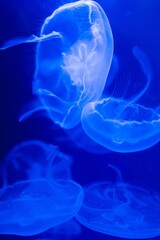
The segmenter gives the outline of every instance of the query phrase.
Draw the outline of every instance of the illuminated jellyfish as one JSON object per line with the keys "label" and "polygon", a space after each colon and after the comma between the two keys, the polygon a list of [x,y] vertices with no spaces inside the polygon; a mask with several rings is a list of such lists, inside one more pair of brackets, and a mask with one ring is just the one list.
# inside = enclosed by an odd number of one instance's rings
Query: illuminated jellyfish
{"label": "illuminated jellyfish", "polygon": [[[16,182],[16,181],[41,178],[46,178],[48,173],[54,179],[71,179],[71,175],[70,166],[72,162],[71,158],[69,156],[65,155],[59,151],[58,147],[51,144],[48,144],[38,140],[31,140],[25,141],[20,143],[13,147],[7,155],[4,160],[4,164],[5,168],[8,173],[7,180],[7,184],[11,184]],[[15,174],[8,174],[12,172]],[[5,178],[4,181],[5,183]]]}
{"label": "illuminated jellyfish", "polygon": [[125,100],[126,99],[111,97],[107,97],[98,101],[88,103],[84,108],[82,114],[82,124],[83,128],[88,136],[93,140],[99,144],[113,151],[120,152],[134,152],[146,149],[156,144],[160,139],[160,117],[159,112],[151,108],[146,107],[135,102],[139,100],[143,95],[148,88],[150,82],[151,76],[150,67],[147,63],[147,60],[141,50],[137,48],[134,49],[137,58],[139,59],[143,71],[147,76],[147,81],[144,87],[140,92],[133,96]]}
{"label": "illuminated jellyfish", "polygon": [[0,50],[23,43],[32,42],[38,42],[36,53],[36,67],[33,84],[33,93],[38,95],[39,98],[42,105],[33,106],[33,109],[25,113],[20,120],[22,120],[39,109],[46,109],[51,119],[62,127],[68,129],[77,125],[80,121],[81,112],[84,105],[90,101],[94,101],[99,99],[103,91],[110,67],[113,53],[113,38],[109,22],[105,13],[98,3],[89,0],[85,1],[82,0],[71,3],[65,4],[54,11],[52,15],[46,18],[40,32],[40,37],[32,36],[26,39],[15,39],[8,42],[3,46],[2,46]]}
{"label": "illuminated jellyfish", "polygon": [[7,176],[14,175],[15,179],[4,181],[4,184],[0,190],[0,215],[1,219],[0,228],[0,234],[12,234],[26,236],[37,234],[47,230],[53,227],[66,222],[73,218],[78,211],[82,203],[83,197],[83,191],[80,185],[76,183],[69,178],[64,159],[59,158],[64,156],[58,152],[58,148],[49,144],[46,144],[39,141],[28,141],[16,146],[7,157],[8,163],[10,163],[13,168],[7,168],[8,174]]}
{"label": "illuminated jellyfish", "polygon": [[[84,190],[84,201],[80,210],[76,218],[80,223],[88,228],[93,230],[99,232],[109,235],[130,239],[138,239],[149,238],[154,237],[160,235],[160,196],[157,194],[136,186],[125,183],[123,183],[121,177],[117,183],[105,182],[105,181],[92,184]],[[120,173],[117,168],[109,165],[117,171],[120,177]]]}
{"label": "illuminated jellyfish", "polygon": [[72,181],[57,181],[53,184],[45,178],[40,179],[21,181],[18,182],[1,189],[0,192],[0,215],[1,219],[0,228],[0,234],[13,234],[25,236],[37,234],[42,232],[50,228],[66,222],[74,217],[78,211],[81,205],[82,201],[82,190],[79,185]]}

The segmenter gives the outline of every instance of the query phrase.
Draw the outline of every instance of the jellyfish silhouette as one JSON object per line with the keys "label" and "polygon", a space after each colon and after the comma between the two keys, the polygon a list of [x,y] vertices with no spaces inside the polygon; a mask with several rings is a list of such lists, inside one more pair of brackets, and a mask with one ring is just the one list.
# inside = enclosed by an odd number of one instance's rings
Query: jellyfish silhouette
{"label": "jellyfish silhouette", "polygon": [[160,139],[160,116],[157,110],[144,106],[140,104],[136,103],[144,94],[148,88],[151,80],[151,72],[149,71],[150,67],[145,56],[141,50],[136,47],[134,51],[140,62],[142,70],[147,77],[146,83],[143,89],[139,92],[127,99],[111,97],[107,97],[103,99],[93,102],[88,103],[84,108],[82,112],[82,124],[83,128],[88,136],[93,140],[103,146],[113,151],[120,152],[134,152],[143,150],[148,148],[156,144]]}
{"label": "jellyfish silhouette", "polygon": [[[38,140],[30,140],[28,141],[24,141],[14,146],[9,152],[6,156],[3,162],[4,167],[7,173],[7,177],[3,181],[7,181],[6,185],[7,184],[11,184],[21,180],[29,180],[33,179],[50,177],[54,179],[54,180],[59,179],[71,179],[71,175],[70,166],[72,162],[71,157],[65,155],[59,151],[58,147],[51,144],[48,144]],[[10,174],[11,171],[14,174]]]}
{"label": "jellyfish silhouette", "polygon": [[[0,234],[12,234],[26,236],[38,234],[48,229],[68,221],[74,217],[78,211],[82,203],[83,197],[83,191],[80,185],[70,179],[68,173],[65,169],[64,157],[61,162],[60,158],[64,156],[58,152],[58,148],[49,144],[42,143],[41,141],[28,141],[16,146],[10,153],[7,158],[9,162],[13,167],[13,171],[8,172],[8,177],[12,172],[12,175],[16,175],[15,179],[3,181],[5,183],[0,190],[0,214],[1,218],[0,229]],[[23,176],[20,175],[20,180],[17,179],[21,170]],[[7,185],[8,181],[13,183]],[[9,161],[10,157],[14,157]],[[22,157],[24,157],[24,161],[22,161]],[[42,158],[46,156],[46,160]],[[62,165],[64,165],[64,169],[62,169]],[[34,158],[38,156],[38,159]],[[40,164],[37,164],[39,160]]]}
{"label": "jellyfish silhouette", "polygon": [[33,93],[39,96],[41,104],[38,103],[36,107],[21,116],[21,120],[38,110],[46,109],[50,118],[62,127],[68,129],[74,127],[79,123],[82,109],[86,103],[97,100],[100,98],[103,91],[110,67],[113,53],[113,40],[112,33],[109,22],[105,13],[98,3],[89,0],[85,1],[82,0],[71,3],[65,4],[55,10],[51,16],[47,17],[42,26],[39,38],[33,35],[28,38],[13,39],[2,46],[0,50],[23,43],[34,42],[38,42],[36,52],[36,67],[33,84]]}
{"label": "jellyfish silhouette", "polygon": [[151,192],[142,188],[122,182],[120,170],[111,165],[109,166],[116,170],[119,175],[119,180],[117,183],[105,182],[97,182],[91,185],[84,190],[84,201],[80,210],[76,218],[80,223],[88,228],[93,230],[99,232],[109,235],[130,239],[138,239],[149,238],[154,237],[160,235],[160,221],[159,217],[160,213],[160,196],[156,193]]}

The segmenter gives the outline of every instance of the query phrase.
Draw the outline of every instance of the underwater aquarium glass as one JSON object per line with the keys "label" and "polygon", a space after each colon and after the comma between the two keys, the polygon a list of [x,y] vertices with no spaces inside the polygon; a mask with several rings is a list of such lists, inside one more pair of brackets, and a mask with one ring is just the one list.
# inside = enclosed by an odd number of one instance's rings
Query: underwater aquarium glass
{"label": "underwater aquarium glass", "polygon": [[91,240],[112,240],[139,239],[160,240],[160,235],[160,96],[160,70],[159,66],[160,58],[160,0],[122,0],[26,0],[0,0],[0,95],[1,99],[0,140],[0,239],[7,240]]}

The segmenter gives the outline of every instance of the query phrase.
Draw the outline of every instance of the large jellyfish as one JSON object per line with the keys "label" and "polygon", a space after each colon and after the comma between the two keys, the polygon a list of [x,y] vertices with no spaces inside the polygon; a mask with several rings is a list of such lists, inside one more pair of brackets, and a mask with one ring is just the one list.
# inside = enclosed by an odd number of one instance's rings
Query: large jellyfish
{"label": "large jellyfish", "polygon": [[23,115],[21,119],[40,109],[46,109],[50,117],[54,122],[67,129],[74,127],[79,123],[82,109],[86,103],[97,100],[99,99],[103,91],[111,64],[113,52],[113,38],[109,22],[105,13],[98,3],[89,0],[85,1],[82,0],[71,3],[65,4],[54,11],[52,15],[46,18],[40,32],[40,37],[32,36],[26,39],[21,38],[12,40],[6,43],[1,49],[5,49],[9,47],[23,43],[32,42],[38,42],[36,53],[36,67],[33,84],[33,93],[37,94],[42,105],[35,107],[30,111]]}
{"label": "large jellyfish", "polygon": [[[49,144],[46,144],[39,141],[29,141],[21,144],[13,149],[7,158],[8,163],[10,162],[13,167],[13,172],[9,171],[8,176],[11,172],[15,177],[15,179],[4,181],[4,184],[0,190],[0,216],[1,220],[0,225],[0,234],[12,234],[26,236],[37,234],[42,232],[50,228],[66,222],[73,218],[78,211],[82,203],[83,197],[83,191],[80,185],[70,179],[64,163],[64,159],[60,160],[63,155],[59,153],[58,148]],[[25,161],[21,161],[23,157]],[[59,158],[56,158],[57,154]],[[6,170],[9,170],[8,166]],[[18,177],[19,173],[21,177]],[[10,182],[10,184],[6,183]]]}
{"label": "large jellyfish", "polygon": [[160,235],[160,196],[156,193],[146,190],[140,187],[128,184],[122,181],[121,176],[119,171],[115,166],[110,166],[117,171],[120,177],[117,183],[113,183],[104,181],[92,184],[84,190],[84,201],[80,210],[76,218],[80,223],[88,228],[93,230],[99,232],[109,235],[130,239],[138,239],[149,238],[154,237]]}
{"label": "large jellyfish", "polygon": [[134,53],[136,57],[139,61],[142,69],[147,78],[146,83],[142,90],[134,95],[127,99],[123,98],[107,97],[97,101],[88,103],[84,108],[82,114],[82,124],[83,128],[89,137],[96,142],[105,147],[113,151],[120,152],[133,152],[143,150],[148,148],[156,144],[160,139],[160,116],[157,110],[152,108],[141,105],[136,102],[142,97],[148,88],[151,80],[151,76],[150,67],[146,57],[138,47],[134,48]]}

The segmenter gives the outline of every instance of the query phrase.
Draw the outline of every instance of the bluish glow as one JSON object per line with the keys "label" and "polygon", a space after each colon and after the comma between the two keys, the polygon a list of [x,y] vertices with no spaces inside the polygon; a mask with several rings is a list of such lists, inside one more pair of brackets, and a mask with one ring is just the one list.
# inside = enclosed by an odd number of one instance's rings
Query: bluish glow
{"label": "bluish glow", "polygon": [[[73,218],[82,204],[83,194],[82,188],[78,184],[71,180],[71,176],[69,168],[71,163],[65,155],[59,152],[58,148],[50,144],[46,144],[40,141],[33,140],[21,143],[13,148],[4,161],[8,174],[8,179],[4,181],[4,185],[0,191],[0,214],[1,218],[0,229],[0,234],[13,234],[25,236],[37,234],[42,232],[50,228],[66,222]],[[13,179],[9,177],[9,172],[13,172]]]}
{"label": "bluish glow", "polygon": [[[159,217],[160,211],[160,196],[137,186],[135,186],[122,182],[121,175],[117,183],[105,182],[97,182],[92,184],[88,187],[85,190],[84,202],[76,218],[81,224],[95,231],[114,236],[130,239],[140,239],[154,237],[159,235],[160,233]],[[115,167],[111,167],[113,168],[120,174],[119,170]]]}
{"label": "bluish glow", "polygon": [[120,152],[134,152],[143,150],[148,148],[154,145],[160,141],[160,115],[153,109],[144,107],[144,106],[119,99],[111,98],[107,98],[100,101],[90,103],[84,107],[82,115],[82,124],[85,131],[88,135],[92,139],[99,144],[113,151]]}
{"label": "bluish glow", "polygon": [[84,108],[82,114],[82,125],[85,131],[90,138],[99,144],[113,151],[120,152],[134,152],[143,150],[148,148],[156,144],[160,139],[160,115],[156,110],[146,107],[135,102],[141,98],[148,88],[150,83],[151,77],[150,67],[147,60],[144,55],[142,51],[136,47],[133,50],[134,54],[139,61],[142,69],[147,78],[146,84],[142,90],[133,96],[126,100],[122,98],[108,97],[98,101],[88,103]]}
{"label": "bluish glow", "polygon": [[70,164],[71,166],[71,158],[65,155],[59,151],[58,147],[51,144],[47,144],[41,141],[35,140],[31,140],[29,141],[25,141],[18,144],[12,148],[5,158],[4,161],[5,168],[7,172],[15,172],[11,175],[7,173],[7,179],[3,181],[8,183],[6,184],[11,184],[21,180],[31,180],[39,178],[53,178],[54,180],[61,179],[71,179]]}
{"label": "bluish glow", "polygon": [[[46,109],[51,119],[62,127],[68,129],[73,127],[79,123],[82,109],[86,103],[99,99],[103,91],[106,82],[112,59],[113,51],[113,38],[109,22],[105,13],[98,3],[91,1],[78,1],[76,2],[66,4],[55,10],[52,15],[46,18],[41,30],[40,37],[32,36],[26,39],[21,38],[12,40],[8,42],[1,48],[2,50],[22,43],[35,42],[39,42],[36,51],[36,67],[33,85],[33,93],[37,94],[42,102],[42,106],[38,106],[25,114],[24,118],[32,113],[41,109]],[[22,120],[23,116],[19,119]],[[70,27],[72,24],[72,30]]]}
{"label": "bluish glow", "polygon": [[81,205],[82,201],[82,190],[80,186],[74,182],[70,181],[59,181],[53,184],[52,184],[45,178],[38,179],[29,181],[20,181],[0,190],[0,217],[1,215],[0,232],[2,234],[13,234],[25,236],[37,234],[42,232],[50,228],[68,221],[75,216]]}
{"label": "bluish glow", "polygon": [[[160,16],[159,12],[160,2],[156,1],[101,0],[97,1],[87,0],[23,0],[5,1],[1,0],[0,5],[0,54],[1,104],[0,136],[2,137],[0,147],[0,202],[0,240],[65,240],[144,239],[160,238],[160,186],[159,182],[160,156],[160,148],[158,144],[160,137],[160,86],[159,82],[160,70],[159,66],[160,38]],[[125,182],[119,169],[122,170]]]}
{"label": "bluish glow", "polygon": [[[39,43],[37,47],[36,64],[35,80],[33,84],[33,89],[35,93],[39,95],[41,101],[48,111],[49,115],[53,120],[56,123],[67,129],[73,127],[79,123],[82,109],[87,102],[99,99],[102,93],[106,81],[112,58],[113,50],[113,41],[110,26],[107,18],[103,10],[96,2],[90,1],[79,1],[64,5],[58,9],[50,16],[46,19],[42,27],[41,35],[45,34],[46,35],[53,31],[58,31],[63,36],[61,38]],[[72,23],[72,29],[69,27]]]}

